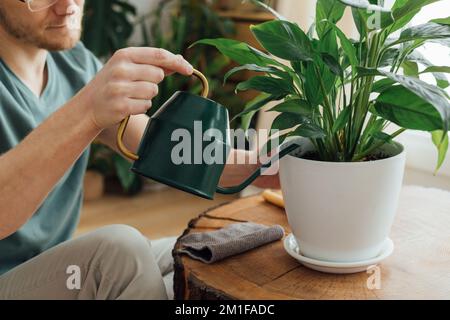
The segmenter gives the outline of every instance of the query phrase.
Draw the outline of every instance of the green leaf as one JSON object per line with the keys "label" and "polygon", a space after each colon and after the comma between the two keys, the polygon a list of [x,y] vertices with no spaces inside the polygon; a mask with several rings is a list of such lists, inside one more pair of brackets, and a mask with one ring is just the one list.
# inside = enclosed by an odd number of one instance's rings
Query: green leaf
{"label": "green leaf", "polygon": [[387,78],[376,81],[373,85],[372,90],[372,92],[380,93],[389,88],[393,86],[396,82],[391,79]]}
{"label": "green leaf", "polygon": [[391,27],[389,31],[392,33],[402,28],[410,22],[420,11],[423,7],[435,2],[440,1],[441,0],[397,0],[394,4],[392,8],[393,15],[395,22]]}
{"label": "green leaf", "polygon": [[[433,106],[439,113],[443,122],[443,127],[437,128],[435,129],[442,129],[447,132],[450,125],[450,103],[445,95],[442,90],[423,81],[419,79],[410,77],[406,77],[401,75],[397,75],[392,73],[379,70],[382,74],[391,79],[397,82],[404,87],[425,101]],[[404,97],[400,95],[399,97]]]}
{"label": "green leaf", "polygon": [[334,0],[318,0],[316,6],[316,30],[320,39],[330,27],[329,25],[320,23],[325,20],[331,24],[335,24],[340,21],[344,13],[345,9],[345,5],[344,5],[338,1]]}
{"label": "green leaf", "polygon": [[295,136],[299,136],[314,139],[318,139],[326,137],[326,134],[322,128],[316,125],[311,123],[307,123],[302,125],[297,128],[291,133],[288,135],[291,137]]}
{"label": "green leaf", "polygon": [[271,101],[272,96],[264,93],[259,95],[250,101],[245,105],[243,110],[242,113],[252,109],[252,108],[256,108],[256,109],[245,114],[242,114],[241,119],[241,123],[240,127],[245,131],[246,131],[250,128],[251,122],[258,109],[264,107],[267,103]]}
{"label": "green leaf", "polygon": [[295,94],[295,90],[292,83],[284,79],[268,77],[264,76],[256,76],[246,81],[239,83],[237,86],[237,90],[244,91],[251,89],[279,96],[291,94]]}
{"label": "green leaf", "polygon": [[[407,60],[410,61],[414,61],[419,63],[427,67],[434,67],[434,65],[422,55],[419,51],[416,50],[407,56]],[[438,87],[444,89],[450,86],[449,80],[445,74],[438,72],[433,72],[432,74],[436,80]]]}
{"label": "green leaf", "polygon": [[334,29],[340,41],[343,50],[347,56],[353,69],[354,71],[359,64],[358,60],[356,50],[352,43],[351,42],[341,30],[335,26],[334,25]]}
{"label": "green leaf", "polygon": [[312,109],[308,102],[304,100],[300,99],[290,99],[292,100],[287,100],[268,110],[270,112],[274,111],[275,112],[280,112],[296,114],[307,116],[312,114]]}
{"label": "green leaf", "polygon": [[404,61],[402,64],[403,71],[404,75],[409,76],[415,77],[417,78],[419,74],[419,71],[418,66],[416,62],[408,61]]}
{"label": "green leaf", "polygon": [[[305,69],[304,74],[305,78],[304,83],[305,91],[305,95],[308,101],[314,106],[320,105],[324,99],[324,94],[322,90],[321,79],[324,84],[325,94],[329,94],[334,86],[335,81],[336,77],[322,61],[321,59],[317,58],[314,64],[312,63],[307,63]],[[315,71],[318,66],[319,71],[317,72]]]}
{"label": "green leaf", "polygon": [[396,61],[400,55],[400,50],[396,48],[390,48],[386,50],[380,60],[379,66],[380,68],[387,67],[391,67]]}
{"label": "green leaf", "polygon": [[441,24],[450,25],[450,17],[446,17],[448,18],[444,18],[434,19],[430,21],[436,23]]}
{"label": "green leaf", "polygon": [[332,55],[325,53],[321,53],[322,60],[328,67],[332,73],[339,77],[343,78],[344,71],[343,70],[340,64]]}
{"label": "green leaf", "polygon": [[307,121],[303,116],[297,114],[287,113],[283,113],[279,115],[274,119],[274,120],[271,127],[271,133],[272,131],[273,130],[277,130],[281,131],[292,128]]}
{"label": "green leaf", "polygon": [[246,64],[255,64],[259,66],[264,66],[274,64],[274,60],[260,55],[256,54],[256,49],[252,48],[247,44],[239,41],[228,39],[220,38],[215,39],[206,39],[200,40],[196,42],[189,47],[192,47],[201,44],[214,46],[224,55],[236,62],[243,65]]}
{"label": "green leaf", "polygon": [[251,29],[256,38],[262,46],[272,54],[280,58],[292,61],[310,61],[313,59],[314,55],[310,41],[306,35],[296,24],[286,21],[274,20],[276,21],[271,21],[251,27]]}
{"label": "green leaf", "polygon": [[357,76],[360,77],[377,76],[381,76],[382,74],[378,69],[361,67],[357,67]]}
{"label": "green leaf", "polygon": [[394,86],[382,92],[376,100],[375,107],[376,113],[381,117],[407,129],[429,131],[438,130],[442,128],[442,120],[439,114],[434,107],[423,99],[402,86]]}
{"label": "green leaf", "polygon": [[235,74],[236,73],[245,70],[260,72],[264,72],[277,75],[280,76],[280,74],[284,72],[274,67],[270,67],[259,66],[255,64],[247,64],[245,65],[236,67],[227,72],[224,77],[224,84],[228,79],[228,78]]}
{"label": "green leaf", "polygon": [[289,135],[291,133],[286,133],[284,134],[283,134],[273,138],[269,138],[267,141],[260,150],[259,156],[266,156],[270,153],[269,152],[273,150],[282,144],[286,139]]}
{"label": "green leaf", "polygon": [[392,43],[397,44],[409,41],[420,40],[441,39],[450,38],[450,26],[446,25],[437,24],[437,23],[431,22],[419,25],[408,28],[401,32],[400,36],[397,40]]}
{"label": "green leaf", "polygon": [[437,174],[438,170],[440,169],[445,160],[449,145],[449,138],[448,133],[440,130],[432,132],[432,140],[438,151],[438,162],[435,170],[435,174]]}
{"label": "green leaf", "polygon": [[387,143],[388,143],[392,142],[392,138],[389,134],[379,131],[371,134],[371,136],[375,139],[383,141]]}
{"label": "green leaf", "polygon": [[262,94],[248,103],[245,107],[243,111],[236,115],[231,121],[233,121],[238,118],[248,114],[253,112],[253,114],[258,111],[265,106],[268,102],[279,100],[283,98],[283,96],[272,95]]}
{"label": "green leaf", "polygon": [[349,121],[352,109],[348,106],[347,106],[340,112],[332,128],[332,133],[334,134],[343,129],[348,122]]}
{"label": "green leaf", "polygon": [[450,73],[450,66],[432,66],[428,67],[419,74],[428,73],[436,73],[434,72],[441,73]]}

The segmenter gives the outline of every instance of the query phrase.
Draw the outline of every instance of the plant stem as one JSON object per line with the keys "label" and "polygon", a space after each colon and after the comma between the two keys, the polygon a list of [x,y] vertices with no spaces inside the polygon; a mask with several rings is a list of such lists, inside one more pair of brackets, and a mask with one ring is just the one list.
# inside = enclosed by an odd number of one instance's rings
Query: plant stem
{"label": "plant stem", "polygon": [[[384,141],[382,141],[376,144],[375,144],[365,152],[358,155],[355,155],[352,160],[353,161],[359,161],[368,155],[382,146],[387,143]],[[393,139],[401,134],[407,130],[404,128],[402,128],[398,130],[391,135],[391,139]]]}

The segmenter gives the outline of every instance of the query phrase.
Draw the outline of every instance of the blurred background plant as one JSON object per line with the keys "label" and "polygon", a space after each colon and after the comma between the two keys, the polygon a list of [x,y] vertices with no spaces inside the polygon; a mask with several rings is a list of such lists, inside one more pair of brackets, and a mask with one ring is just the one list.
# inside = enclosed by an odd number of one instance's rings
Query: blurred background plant
{"label": "blurred background plant", "polygon": [[[164,0],[159,2],[156,8],[138,18],[136,6],[126,0],[86,0],[85,9],[84,28],[82,40],[87,48],[104,62],[117,50],[130,45],[130,38],[138,30],[137,45],[164,48],[176,54],[182,54],[195,67],[203,72],[209,78],[212,94],[212,98],[228,108],[232,117],[243,109],[245,103],[234,94],[234,87],[222,87],[222,79],[230,63],[229,59],[219,54],[212,48],[188,48],[191,44],[200,39],[207,38],[230,37],[235,33],[233,23],[230,19],[220,17],[215,11],[216,0],[212,1],[204,0]],[[118,180],[123,192],[130,195],[138,193],[142,188],[142,179],[130,171],[130,163],[105,146],[95,143],[92,146],[88,169],[97,171],[107,178]],[[149,116],[155,113],[172,94],[179,90],[187,90],[197,93],[201,90],[200,84],[191,78],[174,75],[166,78],[160,86],[160,92],[153,102],[153,106],[149,111]],[[238,127],[240,123],[233,123],[233,127]]]}

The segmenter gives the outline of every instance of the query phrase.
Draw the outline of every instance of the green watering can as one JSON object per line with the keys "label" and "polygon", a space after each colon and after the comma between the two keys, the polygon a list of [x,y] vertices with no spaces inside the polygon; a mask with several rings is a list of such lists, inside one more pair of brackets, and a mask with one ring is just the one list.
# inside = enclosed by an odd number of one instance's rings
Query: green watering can
{"label": "green watering can", "polygon": [[[215,192],[222,194],[234,194],[240,192],[249,185],[277,160],[283,157],[299,147],[297,144],[293,143],[280,146],[280,152],[267,163],[262,165],[240,185],[231,187],[219,187],[218,184],[231,148],[228,110],[220,104],[207,98],[209,90],[209,84],[204,75],[195,69],[193,74],[199,78],[203,85],[201,96],[182,91],[177,92],[153,115],[148,123],[140,145],[137,155],[127,149],[123,142],[123,138],[130,116],[123,120],[120,125],[117,136],[117,146],[121,153],[126,157],[134,161],[131,170],[138,174],[192,194],[208,199],[213,199]],[[222,152],[218,153],[220,160],[210,163],[192,161],[186,162],[174,161],[174,150],[180,149],[180,142],[173,138],[173,133],[182,130],[193,138],[187,145],[192,151],[203,154],[204,148],[213,148]],[[195,129],[201,123],[202,137],[207,136],[211,128],[223,138],[200,142],[196,138],[197,133]]]}

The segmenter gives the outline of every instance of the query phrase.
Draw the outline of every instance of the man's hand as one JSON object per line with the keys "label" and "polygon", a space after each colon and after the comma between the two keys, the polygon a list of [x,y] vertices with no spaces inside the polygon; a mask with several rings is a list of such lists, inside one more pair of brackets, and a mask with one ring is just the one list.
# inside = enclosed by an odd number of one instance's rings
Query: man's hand
{"label": "man's hand", "polygon": [[151,101],[158,93],[158,84],[170,73],[176,72],[186,75],[192,75],[193,67],[179,55],[175,55],[163,49],[144,48],[127,48],[117,51],[95,78],[84,88],[77,95],[74,100],[90,107],[91,118],[94,124],[101,130],[111,127],[130,115],[145,114],[152,105]]}

